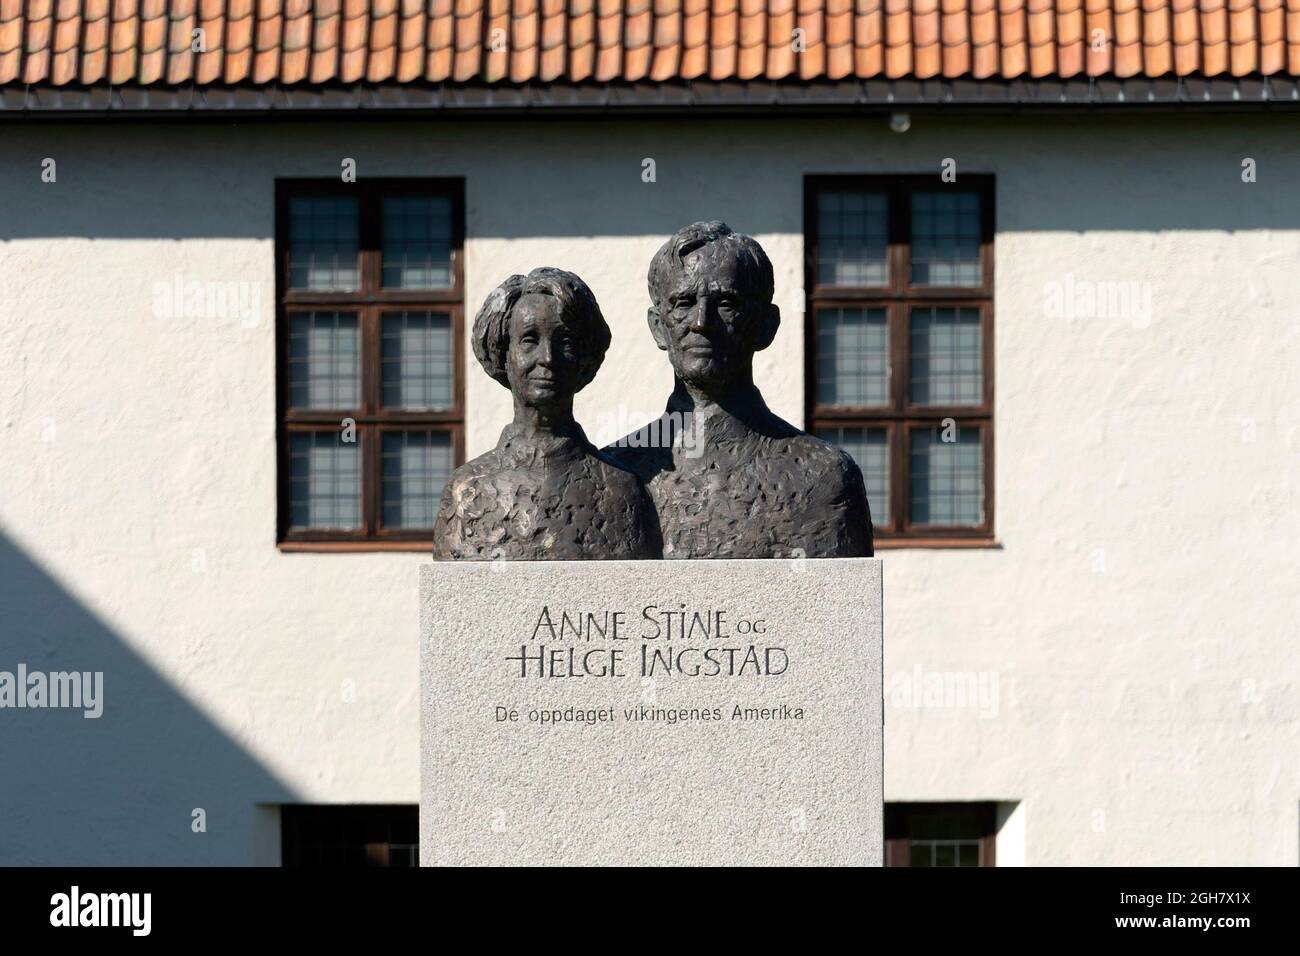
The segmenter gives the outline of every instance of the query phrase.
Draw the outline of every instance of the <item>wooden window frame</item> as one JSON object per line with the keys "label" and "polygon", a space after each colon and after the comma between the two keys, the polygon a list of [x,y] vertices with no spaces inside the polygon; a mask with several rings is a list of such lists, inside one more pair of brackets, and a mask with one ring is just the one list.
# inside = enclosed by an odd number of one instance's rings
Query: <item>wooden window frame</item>
{"label": "wooden window frame", "polygon": [[[431,551],[431,529],[389,529],[382,526],[382,434],[387,431],[424,430],[450,433],[454,468],[465,459],[464,180],[460,178],[381,178],[348,183],[333,179],[277,179],[275,197],[277,433],[277,544],[282,551]],[[291,434],[314,431],[338,432],[343,418],[354,418],[362,456],[362,525],[358,530],[290,529],[289,440]],[[290,315],[311,311],[344,311],[357,313],[361,356],[361,408],[336,410],[294,409],[289,407],[288,342]],[[385,410],[382,405],[382,316],[387,312],[428,311],[450,314],[452,358],[452,408],[433,411]],[[446,289],[386,290],[382,287],[382,200],[402,196],[446,196],[452,203],[451,287]],[[289,209],[292,198],[357,198],[359,211],[358,290],[349,292],[291,289],[289,285]]]}
{"label": "wooden window frame", "polygon": [[[873,528],[876,548],[921,547],[994,547],[994,435],[993,420],[994,356],[993,319],[995,207],[994,176],[962,173],[954,183],[944,183],[938,175],[809,175],[804,178],[805,284],[805,419],[809,433],[823,427],[886,428],[889,455],[890,521]],[[944,418],[954,419],[958,426],[980,429],[983,467],[983,521],[978,527],[912,523],[910,519],[910,443],[904,440],[906,431],[941,425]],[[982,402],[978,405],[942,406],[910,403],[910,331],[908,311],[915,307],[975,308],[980,312],[982,360]],[[817,399],[818,310],[836,308],[884,308],[889,332],[890,404],[879,406],[821,405]],[[981,197],[981,284],[973,287],[912,285],[911,280],[911,195],[917,191],[973,191]],[[819,285],[817,281],[818,239],[818,195],[837,190],[884,192],[888,202],[888,284],[880,286]]]}
{"label": "wooden window frame", "polygon": [[977,817],[981,829],[979,867],[996,867],[997,804],[993,802],[953,802],[949,803],[885,803],[884,811],[885,867],[911,867],[911,821],[914,817],[944,813],[967,812]]}

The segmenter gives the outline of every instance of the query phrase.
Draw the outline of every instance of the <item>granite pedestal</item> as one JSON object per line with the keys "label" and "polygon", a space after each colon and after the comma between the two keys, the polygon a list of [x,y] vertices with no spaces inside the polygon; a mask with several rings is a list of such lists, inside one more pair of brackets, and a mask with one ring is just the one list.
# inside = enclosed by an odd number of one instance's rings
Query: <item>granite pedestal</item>
{"label": "granite pedestal", "polygon": [[729,865],[880,864],[882,860],[882,574],[878,559],[540,562],[438,562],[421,568],[421,865]]}

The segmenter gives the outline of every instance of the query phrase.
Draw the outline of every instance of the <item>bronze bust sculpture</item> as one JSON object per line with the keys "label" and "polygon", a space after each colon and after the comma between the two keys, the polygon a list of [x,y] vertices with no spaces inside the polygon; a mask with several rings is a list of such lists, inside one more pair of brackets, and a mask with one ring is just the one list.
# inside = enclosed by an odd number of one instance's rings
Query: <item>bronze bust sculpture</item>
{"label": "bronze bust sculpture", "polygon": [[614,559],[659,558],[662,546],[652,504],[640,480],[590,443],[573,417],[573,396],[594,378],[610,342],[610,331],[588,286],[574,274],[546,266],[505,280],[489,296],[475,318],[472,336],[475,355],[488,374],[513,392],[514,420],[503,432],[496,448],[456,469],[443,492],[434,532],[435,559]]}
{"label": "bronze bust sculpture", "polygon": [[872,556],[873,546],[870,512],[861,471],[848,454],[782,420],[768,409],[752,378],[752,355],[772,344],[779,322],[779,308],[773,303],[774,275],[769,259],[756,241],[717,221],[694,223],[678,231],[656,253],[649,268],[649,326],[659,348],[668,352],[676,382],[661,421],[605,449],[643,478],[658,512],[664,558],[740,558]]}
{"label": "bronze bust sculpture", "polygon": [[444,489],[434,533],[434,557],[446,559],[541,559],[854,557],[873,555],[871,516],[860,469],[848,454],[782,420],[769,410],[753,381],[753,355],[771,345],[780,322],[771,263],[757,241],[716,221],[695,223],[678,231],[656,253],[649,268],[649,325],[657,346],[668,353],[676,379],[664,416],[601,452],[593,447],[573,417],[573,396],[592,380],[610,343],[610,331],[590,290],[576,275],[549,267],[510,277],[489,295],[474,321],[473,344],[477,360],[514,396],[514,421],[504,430],[496,448],[457,469]]}

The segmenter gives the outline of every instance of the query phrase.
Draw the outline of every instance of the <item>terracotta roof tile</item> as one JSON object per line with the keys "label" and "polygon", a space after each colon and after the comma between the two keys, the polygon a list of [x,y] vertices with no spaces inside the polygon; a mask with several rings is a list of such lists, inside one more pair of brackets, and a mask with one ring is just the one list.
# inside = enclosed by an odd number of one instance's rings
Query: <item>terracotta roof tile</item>
{"label": "terracotta roof tile", "polygon": [[486,27],[484,40],[485,46],[481,56],[482,64],[480,78],[493,82],[506,80],[509,74],[510,46],[509,38],[510,30],[510,15],[509,0],[485,0],[486,8]]}
{"label": "terracotta roof tile", "polygon": [[1026,0],[1029,67],[1031,77],[1039,78],[1050,75],[1054,72],[1056,55],[1055,36],[1055,12],[1053,0]]}
{"label": "terracotta roof tile", "polygon": [[1114,32],[1110,0],[1084,0],[1084,13],[1085,72],[1089,75],[1104,75],[1112,71]]}
{"label": "terracotta roof tile", "polygon": [[680,0],[654,0],[652,12],[652,20],[650,80],[663,81],[676,77],[681,61],[682,10]]}
{"label": "terracotta roof tile", "polygon": [[884,70],[884,17],[883,0],[855,0],[854,15],[854,32],[855,54],[854,59],[855,75],[861,77],[878,77]]}
{"label": "terracotta roof tile", "polygon": [[480,57],[490,39],[485,29],[484,16],[486,12],[485,0],[454,0],[453,18],[455,22],[451,78],[456,82],[464,82],[477,77],[480,67]]}
{"label": "terracotta roof tile", "polygon": [[744,80],[751,80],[766,75],[766,50],[768,19],[767,14],[767,3],[763,0],[740,0],[739,11],[737,78]]}
{"label": "terracotta roof tile", "polygon": [[22,82],[29,83],[39,82],[49,77],[54,16],[51,0],[30,0],[26,11],[25,36],[23,47],[23,59]]}
{"label": "terracotta roof tile", "polygon": [[1025,0],[997,0],[999,13],[998,22],[998,40],[1001,54],[999,75],[1008,79],[1022,76],[1028,68],[1028,51]]}
{"label": "terracotta roof tile", "polygon": [[518,83],[526,82],[537,77],[540,34],[539,12],[537,0],[512,0],[511,5],[509,47],[509,72],[511,81]]}
{"label": "terracotta roof tile", "polygon": [[1286,0],[1286,8],[1285,31],[1287,39],[1287,55],[1285,69],[1287,73],[1294,75],[1300,74],[1300,0]]}
{"label": "terracotta roof tile", "polygon": [[22,57],[25,22],[23,18],[23,0],[0,0],[0,83],[11,83],[17,78]]}
{"label": "terracotta roof tile", "polygon": [[1054,71],[1055,75],[1068,78],[1085,71],[1085,35],[1084,31],[1085,15],[1082,0],[1057,0],[1055,12],[1056,57],[1057,61]]}
{"label": "terracotta roof tile", "polygon": [[1000,50],[998,28],[998,12],[995,0],[970,0],[970,31],[971,61],[970,74],[977,79],[984,79],[998,74],[1000,70]]}
{"label": "terracotta roof tile", "polygon": [[897,78],[910,75],[912,70],[912,56],[911,13],[908,0],[884,0],[884,75],[890,78]]}
{"label": "terracotta roof tile", "polygon": [[942,74],[946,77],[956,77],[968,75],[971,68],[970,22],[966,0],[943,0],[940,4],[940,32],[942,67]]}
{"label": "terracotta roof tile", "polygon": [[1258,55],[1259,59],[1258,72],[1265,75],[1270,75],[1281,71],[1285,62],[1285,19],[1282,6],[1282,0],[1258,0]]}
{"label": "terracotta roof tile", "polygon": [[[712,0],[709,35],[709,74],[712,79],[719,80],[734,77],[736,72],[739,17],[738,0]],[[816,2],[818,0],[800,0],[805,3]]]}
{"label": "terracotta roof tile", "polygon": [[1231,73],[1237,77],[1257,71],[1257,38],[1256,25],[1257,11],[1256,0],[1228,0],[1228,17]]}
{"label": "terracotta roof tile", "polygon": [[596,9],[594,0],[571,0],[566,21],[568,52],[568,79],[579,82],[589,80],[595,70],[596,37]]}
{"label": "terracotta roof tile", "polygon": [[[111,22],[111,5],[109,0],[85,0],[81,15],[84,33],[78,53],[74,51],[74,61],[78,74],[76,82],[83,84],[91,84],[104,81],[108,66],[108,47]],[[0,40],[0,49],[5,45]]]}
{"label": "terracotta roof tile", "polygon": [[1113,71],[1116,76],[1123,77],[1133,76],[1141,72],[1142,63],[1141,36],[1141,26],[1139,0],[1114,0],[1113,5],[1114,50],[1113,55]]}
{"label": "terracotta roof tile", "polygon": [[79,62],[81,22],[80,3],[76,0],[57,0],[55,7],[55,15],[52,48],[52,81],[57,85],[64,85],[75,81]]}
{"label": "terracotta roof tile", "polygon": [[1300,75],[1300,0],[0,0],[0,84],[288,84],[454,82],[583,82],[760,79],[783,80],[960,77],[989,78],[1101,76]]}
{"label": "terracotta roof tile", "polygon": [[682,79],[694,79],[708,72],[708,0],[681,0],[681,65],[678,72]]}
{"label": "terracotta roof tile", "polygon": [[1227,69],[1228,46],[1227,41],[1227,17],[1226,0],[1201,0],[1200,28],[1202,57],[1202,72],[1208,76],[1218,75]]}
{"label": "terracotta roof tile", "polygon": [[[308,72],[309,81],[315,83],[328,82],[336,73],[338,67],[342,18],[341,10],[336,0],[327,9],[316,9],[313,16],[311,50]],[[421,60],[423,56],[423,42],[416,48]]]}
{"label": "terracotta roof tile", "polygon": [[566,41],[566,16],[564,0],[541,0],[539,7],[539,40],[537,78],[544,82],[551,82],[563,76],[568,57],[568,51]]}
{"label": "terracotta roof tile", "polygon": [[223,74],[220,82],[231,84],[246,81],[252,66],[255,19],[250,10],[247,14],[229,19],[225,22],[223,60]]}
{"label": "terracotta roof tile", "polygon": [[913,75],[923,79],[934,77],[942,71],[942,61],[940,39],[940,20],[938,0],[912,0],[912,21]]}
{"label": "terracotta roof tile", "polygon": [[1143,74],[1151,76],[1162,76],[1170,72],[1172,68],[1171,32],[1169,22],[1169,10],[1166,0],[1142,0],[1142,20]]}
{"label": "terracotta roof tile", "polygon": [[1174,65],[1174,70],[1177,75],[1184,76],[1195,73],[1200,67],[1198,11],[1195,0],[1171,0],[1170,7]]}
{"label": "terracotta roof tile", "polygon": [[268,82],[262,78],[269,75],[278,82],[300,82],[306,80],[311,52],[310,43],[312,22],[310,4],[304,0],[284,0],[278,7],[276,38],[274,43],[263,46],[259,36],[258,51],[255,60],[255,81]]}
{"label": "terracotta roof tile", "polygon": [[200,84],[209,84],[220,81],[224,50],[224,34],[226,26],[223,3],[219,0],[199,0],[196,12],[196,21],[194,25],[200,39],[199,49],[194,58],[193,81]]}
{"label": "terracotta roof tile", "polygon": [[622,23],[623,69],[622,78],[633,83],[647,78],[652,51],[651,42],[653,15],[651,0],[625,0],[622,4],[623,12]]}

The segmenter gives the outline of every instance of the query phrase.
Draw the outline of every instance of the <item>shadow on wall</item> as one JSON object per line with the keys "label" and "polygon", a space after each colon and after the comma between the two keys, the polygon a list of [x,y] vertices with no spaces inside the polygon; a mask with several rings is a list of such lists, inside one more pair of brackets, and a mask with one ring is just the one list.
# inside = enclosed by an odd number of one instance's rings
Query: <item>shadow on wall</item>
{"label": "shadow on wall", "polygon": [[[449,176],[466,178],[469,234],[474,238],[664,236],[696,218],[720,218],[747,233],[801,233],[804,174],[936,173],[940,157],[958,157],[961,171],[997,176],[999,231],[1196,230],[1294,229],[1294,204],[1279,200],[1279,187],[1292,196],[1299,166],[1289,140],[1271,115],[1189,114],[1071,114],[1024,117],[918,114],[909,135],[889,133],[884,116],[767,120],[723,119],[705,114],[656,119],[599,117],[565,120],[352,119],[327,123],[243,122],[44,124],[13,128],[0,151],[0,179],[27,184],[0,204],[0,239],[85,237],[103,239],[272,239],[275,229],[274,180],[280,178],[340,179],[340,157],[354,158],[360,177]],[[1242,184],[1241,164],[1246,157],[1259,164],[1259,186]],[[42,163],[56,159],[57,181],[41,183]],[[646,182],[646,160],[654,160],[654,182]]]}
{"label": "shadow on wall", "polygon": [[[254,804],[293,802],[298,798],[263,765],[228,737],[161,674],[4,535],[0,533],[0,671],[15,674],[20,663],[30,672],[102,671],[102,716],[87,720],[82,709],[0,709],[0,865],[247,865],[255,861],[254,839],[275,840],[275,833],[264,833],[266,816]],[[193,832],[196,808],[206,811],[206,832]]]}

